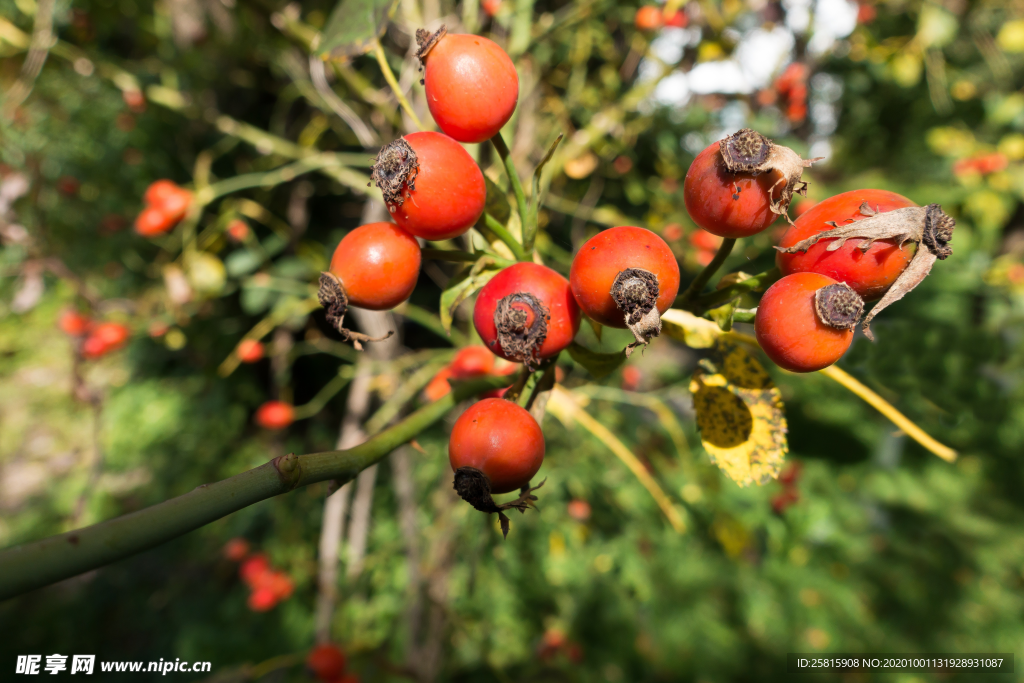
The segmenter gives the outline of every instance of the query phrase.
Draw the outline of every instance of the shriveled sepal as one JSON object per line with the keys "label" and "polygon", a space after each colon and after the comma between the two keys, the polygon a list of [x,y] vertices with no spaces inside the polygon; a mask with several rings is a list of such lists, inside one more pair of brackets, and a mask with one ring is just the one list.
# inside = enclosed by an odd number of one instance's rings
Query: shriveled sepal
{"label": "shriveled sepal", "polygon": [[660,291],[657,275],[644,269],[628,268],[618,273],[610,290],[610,294],[619,310],[623,313],[627,327],[634,335],[636,342],[630,344],[625,350],[626,358],[630,356],[635,347],[648,345],[651,339],[660,335],[661,329],[661,319],[656,304]]}
{"label": "shriveled sepal", "polygon": [[378,342],[387,339],[393,335],[395,331],[389,331],[384,337],[376,338],[348,329],[344,327],[344,318],[348,309],[348,297],[344,287],[339,278],[330,272],[322,272],[319,281],[318,299],[325,312],[328,323],[339,332],[345,341],[351,341],[357,350],[362,350],[362,342]]}
{"label": "shriveled sepal", "polygon": [[416,30],[415,35],[417,46],[417,51],[416,56],[423,64],[428,54],[433,48],[447,33],[447,29],[446,25],[441,25],[439,29],[433,33],[425,29],[420,28]]}
{"label": "shriveled sepal", "polygon": [[550,312],[537,297],[527,292],[516,292],[500,299],[496,307],[494,317],[498,343],[506,357],[514,361],[523,363],[531,371],[537,370],[538,365],[537,353],[547,337],[547,324],[550,319]]}
{"label": "shriveled sepal", "polygon": [[840,282],[823,287],[815,292],[814,302],[816,314],[821,322],[835,329],[842,330],[850,330],[854,328],[862,315],[865,301],[848,285]]}
{"label": "shriveled sepal", "polygon": [[414,150],[404,138],[398,138],[384,146],[377,155],[371,174],[371,184],[375,184],[381,191],[385,202],[390,212],[394,213],[405,201],[407,193],[415,191],[415,180],[419,170],[418,158]]}
{"label": "shriveled sepal", "polygon": [[515,500],[500,505],[494,502],[491,493],[491,485],[488,477],[480,470],[470,467],[462,467],[455,471],[454,482],[454,487],[459,496],[479,511],[487,513],[498,513],[503,535],[506,539],[510,526],[510,520],[503,512],[513,508],[523,513],[529,508],[536,507],[535,503],[538,499],[532,492],[542,487],[546,479],[535,487],[525,486],[520,490],[520,496]]}
{"label": "shriveled sepal", "polygon": [[916,287],[930,272],[935,261],[947,259],[953,252],[949,245],[955,225],[955,220],[943,212],[939,204],[931,204],[925,207],[910,207],[879,213],[873,209],[865,202],[859,209],[864,218],[842,226],[830,221],[833,229],[822,232],[803,240],[788,248],[774,247],[784,253],[805,252],[812,246],[822,239],[833,239],[825,251],[837,251],[850,239],[860,239],[864,241],[857,247],[865,253],[876,240],[890,240],[902,248],[909,241],[918,245],[917,251],[910,263],[881,299],[872,309],[864,319],[862,328],[866,336],[873,341],[874,336],[870,329],[870,323],[881,311],[902,298]]}
{"label": "shriveled sepal", "polygon": [[824,157],[804,160],[792,149],[776,144],[765,136],[750,129],[743,129],[721,141],[720,151],[727,170],[732,173],[744,173],[755,175],[776,170],[783,176],[772,188],[773,197],[777,185],[783,185],[780,195],[771,201],[771,209],[774,214],[786,216],[789,221],[788,209],[794,194],[806,195],[808,183],[802,180],[802,171]]}

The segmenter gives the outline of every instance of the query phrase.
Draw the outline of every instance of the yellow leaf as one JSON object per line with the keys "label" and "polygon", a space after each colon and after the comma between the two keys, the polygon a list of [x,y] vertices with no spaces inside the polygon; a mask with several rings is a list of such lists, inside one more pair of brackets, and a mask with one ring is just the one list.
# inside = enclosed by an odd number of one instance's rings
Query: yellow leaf
{"label": "yellow leaf", "polygon": [[698,317],[691,313],[680,309],[670,309],[662,315],[663,331],[667,335],[680,341],[692,348],[710,348],[722,333],[717,324],[712,321]]}
{"label": "yellow leaf", "polygon": [[780,393],[758,361],[741,346],[725,342],[718,342],[718,363],[705,361],[695,374],[690,385],[702,442],[712,461],[739,485],[762,484],[777,477],[788,449],[786,437],[787,430]]}

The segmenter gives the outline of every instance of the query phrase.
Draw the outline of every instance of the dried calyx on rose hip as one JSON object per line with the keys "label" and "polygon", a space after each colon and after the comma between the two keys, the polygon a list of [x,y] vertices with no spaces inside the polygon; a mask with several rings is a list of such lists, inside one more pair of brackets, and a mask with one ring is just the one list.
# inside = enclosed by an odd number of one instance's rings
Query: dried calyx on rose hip
{"label": "dried calyx on rose hip", "polygon": [[901,248],[909,241],[918,245],[917,251],[907,267],[865,318],[863,322],[863,330],[866,336],[873,341],[874,336],[870,329],[870,322],[883,310],[903,297],[921,283],[929,273],[936,260],[944,260],[952,254],[952,249],[948,244],[951,240],[956,221],[943,212],[939,204],[931,204],[925,207],[912,207],[896,209],[883,213],[878,213],[865,202],[859,209],[864,218],[842,226],[830,221],[833,229],[816,234],[788,248],[775,247],[783,253],[793,253],[805,251],[822,239],[834,239],[825,250],[830,251],[839,250],[848,239],[864,239],[858,249],[866,252],[876,240],[890,240]]}
{"label": "dried calyx on rose hip", "polygon": [[481,288],[474,306],[473,318],[474,326],[486,347],[493,353],[509,361],[524,363],[531,371],[537,369],[542,361],[555,357],[570,344],[578,331],[580,319],[580,311],[567,280],[554,270],[531,262],[521,262],[505,268]]}
{"label": "dried calyx on rose hip", "polygon": [[[511,401],[498,398],[486,398],[472,405],[459,417],[451,432],[449,444],[449,460],[454,473],[454,488],[463,499],[481,512],[498,514],[503,535],[507,536],[510,522],[504,511],[517,508],[523,514],[538,498],[531,493],[543,485],[544,481],[532,488],[530,482],[542,465],[545,453],[545,443],[541,428],[530,412]],[[500,505],[493,500],[492,494],[508,493],[518,489],[520,493],[517,499]]]}
{"label": "dried calyx on rose hip", "polygon": [[670,308],[679,289],[679,266],[668,244],[653,232],[633,226],[619,226],[600,232],[585,243],[574,258],[570,271],[570,285],[577,304],[591,319],[602,325],[630,329],[637,341],[626,348],[627,357],[636,346],[646,345],[662,331],[660,315]]}
{"label": "dried calyx on rose hip", "polygon": [[379,187],[394,222],[411,235],[430,241],[446,240],[465,234],[477,221],[483,213],[486,201],[486,186],[482,171],[471,156],[456,140],[440,132],[424,131],[408,134],[385,145],[376,158],[371,174],[371,183]]}
{"label": "dried calyx on rose hip", "polygon": [[497,332],[497,339],[503,354],[513,361],[524,363],[529,370],[535,370],[537,362],[536,353],[546,340],[550,316],[549,309],[535,296],[528,292],[518,292],[508,295],[499,300],[494,315],[494,322]]}
{"label": "dried calyx on rose hip", "polygon": [[[776,144],[765,136],[750,129],[743,129],[723,140],[720,144],[721,156],[728,171],[732,173],[742,173],[754,175],[775,171],[782,176],[772,188],[771,212],[788,217],[788,208],[794,194],[806,195],[807,183],[801,179],[803,170],[822,158],[804,160],[792,149]],[[774,198],[774,189],[779,185],[783,186],[777,199]]]}
{"label": "dried calyx on rose hip", "polygon": [[392,213],[405,202],[405,193],[415,191],[415,179],[419,169],[418,157],[405,138],[399,138],[381,147],[371,173],[371,182],[367,186],[374,184],[381,190],[385,203]]}

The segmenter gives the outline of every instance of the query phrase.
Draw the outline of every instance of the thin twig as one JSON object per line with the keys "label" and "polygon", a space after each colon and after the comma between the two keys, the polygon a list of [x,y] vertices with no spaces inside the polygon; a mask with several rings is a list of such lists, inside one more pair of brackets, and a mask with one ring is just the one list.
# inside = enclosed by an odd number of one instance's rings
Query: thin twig
{"label": "thin twig", "polygon": [[53,26],[53,18],[54,0],[39,0],[37,5],[30,48],[23,65],[18,79],[5,95],[3,111],[4,117],[10,119],[16,110],[28,97],[54,43],[52,30]]}
{"label": "thin twig", "polygon": [[341,100],[327,82],[323,60],[313,55],[309,57],[309,69],[312,83],[324,101],[352,130],[361,144],[365,147],[372,147],[380,144],[380,139],[376,132],[369,128],[350,107]]}
{"label": "thin twig", "polygon": [[674,306],[686,309],[689,301],[699,294],[724,263],[730,254],[736,242],[736,238],[727,238],[723,242],[713,259],[698,275],[690,284],[686,290],[676,298]]}
{"label": "thin twig", "polygon": [[946,461],[951,463],[956,461],[957,457],[956,451],[940,443],[929,435],[879,395],[839,368],[833,365],[818,372],[841,384],[880,412],[891,421],[905,433],[929,451]]}
{"label": "thin twig", "polygon": [[400,105],[416,126],[418,130],[425,130],[422,123],[402,91],[400,86],[390,66],[387,61],[386,55],[379,40],[374,40],[373,47],[374,54],[383,73],[385,79],[391,88]]}
{"label": "thin twig", "polygon": [[528,207],[524,191],[510,151],[500,132],[490,139],[492,144],[501,158],[516,199],[517,209],[520,216],[523,233],[525,235],[527,231],[526,225],[529,215]]}

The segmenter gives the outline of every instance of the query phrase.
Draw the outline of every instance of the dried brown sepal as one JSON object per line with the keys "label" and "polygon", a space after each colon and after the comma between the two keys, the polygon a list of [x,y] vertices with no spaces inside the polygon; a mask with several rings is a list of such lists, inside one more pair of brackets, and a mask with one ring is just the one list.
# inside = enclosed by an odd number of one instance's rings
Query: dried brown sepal
{"label": "dried brown sepal", "polygon": [[819,320],[824,324],[839,330],[849,330],[854,328],[862,315],[864,307],[864,301],[847,283],[836,283],[821,288],[815,292],[815,310]]}
{"label": "dried brown sepal", "polygon": [[743,173],[755,175],[772,171],[777,171],[783,176],[772,189],[772,196],[778,184],[783,186],[778,198],[771,201],[771,209],[775,214],[785,216],[789,222],[788,208],[794,194],[806,195],[807,183],[801,180],[803,170],[824,157],[805,160],[790,148],[775,144],[772,140],[750,129],[743,129],[721,141],[720,151],[727,170],[732,173]]}
{"label": "dried brown sepal", "polygon": [[[524,364],[531,371],[536,370],[538,365],[537,352],[546,339],[547,331],[547,324],[550,319],[549,311],[537,297],[527,292],[516,292],[501,299],[496,306],[494,317],[498,340],[503,353],[510,359]],[[529,321],[531,311],[533,319]]]}
{"label": "dried brown sepal", "polygon": [[454,487],[459,496],[479,511],[486,513],[498,513],[504,539],[508,536],[510,519],[504,514],[504,510],[515,509],[523,513],[530,507],[536,507],[535,503],[538,499],[532,492],[542,487],[546,479],[535,487],[525,486],[521,489],[519,497],[515,500],[500,505],[494,502],[491,493],[491,485],[487,476],[480,470],[470,467],[463,467],[456,470],[454,478]]}
{"label": "dried brown sepal", "polygon": [[407,193],[415,191],[415,179],[418,173],[419,167],[416,153],[404,138],[399,138],[384,146],[377,155],[371,174],[371,184],[375,184],[381,191],[390,212],[393,213],[404,203]]}
{"label": "dried brown sepal", "polygon": [[619,272],[614,281],[610,291],[611,296],[619,310],[623,313],[627,327],[634,335],[636,342],[629,344],[625,350],[627,359],[637,346],[645,346],[650,343],[651,338],[659,336],[661,331],[661,318],[656,306],[660,291],[657,275],[644,269],[628,268]]}
{"label": "dried brown sepal", "polygon": [[348,299],[347,294],[339,278],[330,272],[322,272],[319,280],[318,299],[325,312],[328,323],[339,332],[345,341],[351,341],[357,350],[362,350],[362,342],[378,342],[387,339],[393,335],[395,331],[389,331],[384,337],[376,338],[344,328],[344,318],[348,309]]}
{"label": "dried brown sepal", "polygon": [[447,29],[446,25],[442,25],[439,29],[432,33],[429,31],[421,28],[416,30],[415,36],[418,48],[416,56],[421,62],[421,64],[425,62],[426,57],[433,48],[447,33]]}
{"label": "dried brown sepal", "polygon": [[881,299],[864,318],[862,328],[866,336],[873,341],[874,336],[870,329],[870,323],[880,312],[912,291],[929,273],[935,261],[947,259],[953,253],[949,244],[953,235],[955,220],[943,212],[939,204],[931,204],[925,207],[910,207],[879,213],[873,209],[865,202],[859,209],[864,218],[856,221],[849,219],[851,224],[840,226],[834,222],[829,222],[833,229],[819,233],[788,248],[774,247],[780,251],[786,253],[804,252],[822,239],[833,239],[825,251],[837,251],[848,239],[860,239],[865,240],[857,247],[865,253],[876,240],[890,240],[901,248],[908,242],[913,242],[919,246],[910,263]]}

